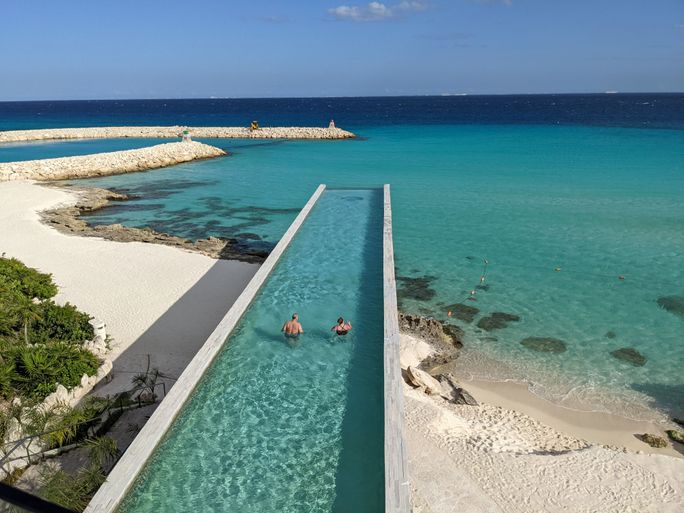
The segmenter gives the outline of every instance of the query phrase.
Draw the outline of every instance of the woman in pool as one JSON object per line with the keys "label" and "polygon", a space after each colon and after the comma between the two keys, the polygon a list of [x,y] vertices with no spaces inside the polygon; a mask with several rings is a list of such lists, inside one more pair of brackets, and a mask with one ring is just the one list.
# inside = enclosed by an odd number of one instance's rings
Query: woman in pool
{"label": "woman in pool", "polygon": [[349,321],[345,322],[342,316],[337,320],[337,324],[330,329],[339,335],[346,335],[352,329],[352,325]]}

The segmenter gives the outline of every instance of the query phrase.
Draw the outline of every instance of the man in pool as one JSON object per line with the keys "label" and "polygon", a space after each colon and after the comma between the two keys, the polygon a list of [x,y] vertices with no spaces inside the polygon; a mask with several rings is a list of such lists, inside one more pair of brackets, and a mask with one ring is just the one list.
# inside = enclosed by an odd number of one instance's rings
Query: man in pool
{"label": "man in pool", "polygon": [[342,316],[337,320],[337,324],[330,329],[339,335],[346,335],[352,329],[352,325],[349,321],[345,322]]}
{"label": "man in pool", "polygon": [[292,337],[296,337],[303,333],[304,331],[298,319],[298,314],[293,312],[291,320],[287,321],[283,326],[281,330],[287,336]]}

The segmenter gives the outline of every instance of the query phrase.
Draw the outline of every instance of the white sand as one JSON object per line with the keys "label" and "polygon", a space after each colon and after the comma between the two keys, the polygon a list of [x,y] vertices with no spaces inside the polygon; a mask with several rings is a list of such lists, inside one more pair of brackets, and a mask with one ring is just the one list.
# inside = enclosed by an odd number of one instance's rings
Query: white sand
{"label": "white sand", "polygon": [[[562,432],[521,412],[490,404],[487,396],[465,386],[482,403],[476,407],[455,405],[405,385],[407,443],[415,513],[480,512],[485,513],[534,513],[538,512],[609,513],[684,512],[684,459],[662,454],[640,454],[621,449],[613,449],[586,441],[572,433],[572,423]],[[411,364],[425,355],[428,346],[417,338],[402,335],[402,365]],[[607,430],[621,431],[619,426],[612,425]],[[524,402],[522,395],[517,401]]]}
{"label": "white sand", "polygon": [[108,333],[113,339],[114,381],[100,389],[98,393],[109,393],[129,388],[133,374],[145,370],[149,353],[153,366],[172,376],[178,376],[242,291],[259,266],[235,261],[215,260],[202,255],[160,245],[140,243],[122,243],[65,235],[40,223],[37,212],[64,203],[74,203],[74,195],[55,189],[25,182],[0,182],[0,252],[19,259],[27,265],[52,274],[60,290],[57,301],[71,303],[106,323]]}

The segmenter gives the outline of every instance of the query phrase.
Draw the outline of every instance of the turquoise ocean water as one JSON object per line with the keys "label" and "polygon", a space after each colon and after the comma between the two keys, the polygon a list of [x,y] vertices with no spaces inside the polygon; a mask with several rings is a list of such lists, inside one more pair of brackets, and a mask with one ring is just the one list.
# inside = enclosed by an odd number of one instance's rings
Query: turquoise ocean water
{"label": "turquoise ocean water", "polygon": [[[684,318],[658,306],[659,297],[684,295],[684,130],[679,126],[641,126],[637,123],[553,123],[545,121],[496,124],[490,118],[486,124],[449,122],[337,123],[361,135],[359,140],[330,142],[209,141],[233,152],[230,157],[187,164],[156,171],[83,181],[79,184],[113,188],[130,193],[133,199],[88,216],[93,223],[122,222],[188,237],[215,235],[237,237],[249,245],[268,249],[275,243],[318,184],[366,186],[392,183],[397,272],[400,276],[419,279],[417,288],[400,287],[400,301],[405,311],[430,315],[462,326],[467,336],[461,359],[462,377],[525,381],[540,396],[571,408],[612,412],[635,418],[651,418],[653,409],[682,416],[683,405]],[[496,311],[519,315],[522,320],[490,333],[476,328],[480,317]],[[530,336],[562,339],[568,349],[561,354],[536,352],[519,343]],[[476,289],[475,301],[465,301],[480,311],[470,323],[447,317],[448,305],[464,301]],[[636,348],[646,359],[644,366],[635,366],[610,355],[621,348]],[[487,260],[485,288],[477,289]],[[93,152],[106,141],[90,141]],[[624,109],[637,119],[642,111]]]}

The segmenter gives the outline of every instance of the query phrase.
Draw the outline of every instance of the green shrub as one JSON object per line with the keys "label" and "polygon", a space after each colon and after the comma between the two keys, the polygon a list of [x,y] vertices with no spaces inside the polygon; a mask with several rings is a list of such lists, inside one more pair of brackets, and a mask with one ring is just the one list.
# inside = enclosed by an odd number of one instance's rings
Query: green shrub
{"label": "green shrub", "polygon": [[51,301],[47,301],[41,304],[37,318],[31,326],[30,340],[34,343],[45,343],[51,340],[80,343],[88,340],[92,340],[94,336],[94,329],[89,322],[92,317],[80,311],[74,306],[68,303],[64,305],[58,305]]}
{"label": "green shrub", "polygon": [[53,282],[50,274],[42,273],[34,269],[28,267],[18,260],[13,258],[8,259],[4,257],[0,259],[0,275],[10,282],[14,282],[18,290],[24,295],[30,298],[47,299],[54,297],[58,291],[57,287]]}
{"label": "green shrub", "polygon": [[69,388],[79,385],[83,374],[94,375],[100,365],[96,356],[84,349],[59,342],[46,345],[26,346],[18,346],[11,349],[2,356],[6,363],[12,361],[15,367],[11,382],[14,390],[24,397],[38,401],[42,401],[48,395],[56,390],[56,382]]}
{"label": "green shrub", "polygon": [[44,499],[70,509],[77,511],[83,511],[94,494],[105,480],[105,475],[101,468],[96,464],[92,464],[82,469],[76,476],[72,476],[62,470],[46,469],[42,476],[44,484],[38,493]]}

